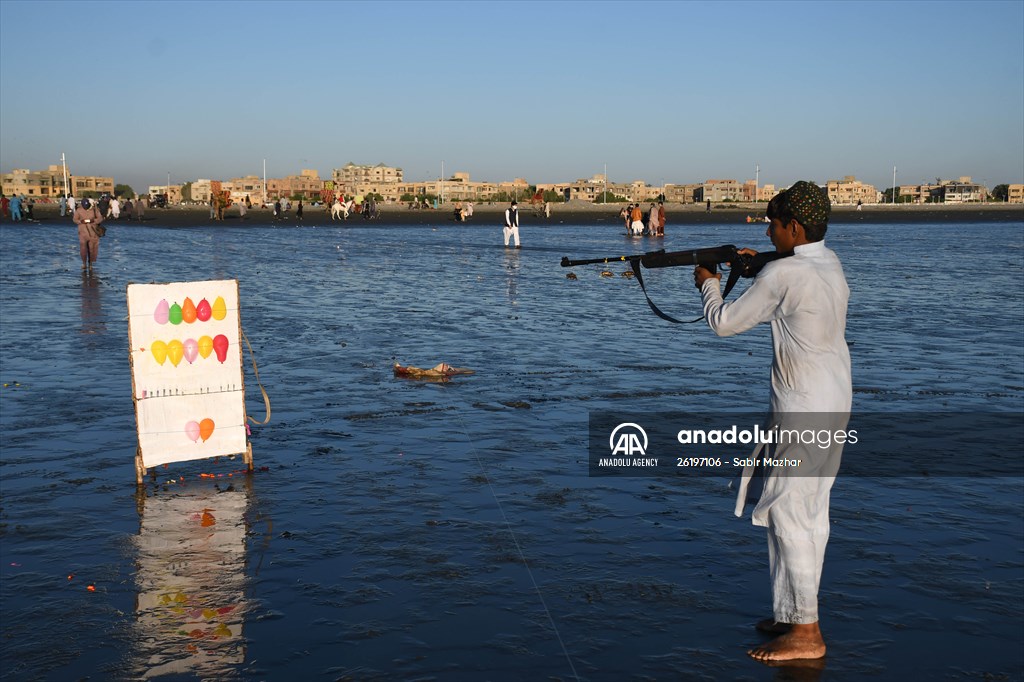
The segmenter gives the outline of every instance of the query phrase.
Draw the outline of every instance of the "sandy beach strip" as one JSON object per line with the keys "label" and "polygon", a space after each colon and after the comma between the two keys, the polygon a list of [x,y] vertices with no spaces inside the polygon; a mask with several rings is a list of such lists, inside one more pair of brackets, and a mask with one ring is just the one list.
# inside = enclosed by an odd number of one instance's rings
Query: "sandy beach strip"
{"label": "sandy beach strip", "polygon": [[[950,205],[866,205],[859,211],[853,206],[834,206],[830,224],[977,223],[1024,222],[1024,204],[984,204]],[[346,221],[332,221],[328,210],[321,206],[305,205],[301,222],[296,218],[295,203],[279,224],[284,225],[436,225],[454,222],[454,210],[410,209],[406,205],[383,204],[379,220],[368,221],[355,213]],[[551,224],[601,225],[618,224],[621,204],[597,205],[580,202],[552,204],[550,218],[546,218],[524,202],[519,205],[521,226]],[[710,212],[705,205],[666,204],[667,226],[733,223],[744,224],[748,217],[758,221],[764,217],[765,204],[715,204]],[[147,208],[144,221],[131,223],[148,226],[195,227],[210,225],[209,209],[204,206],[178,206],[166,209]],[[225,212],[224,226],[243,226],[247,223],[265,224],[274,220],[271,210],[253,207],[242,220],[235,206]],[[506,204],[474,204],[474,215],[464,224],[501,225]],[[70,221],[70,215],[62,219],[56,204],[36,204],[34,214],[40,224]],[[126,226],[130,223],[123,219],[112,223]]]}

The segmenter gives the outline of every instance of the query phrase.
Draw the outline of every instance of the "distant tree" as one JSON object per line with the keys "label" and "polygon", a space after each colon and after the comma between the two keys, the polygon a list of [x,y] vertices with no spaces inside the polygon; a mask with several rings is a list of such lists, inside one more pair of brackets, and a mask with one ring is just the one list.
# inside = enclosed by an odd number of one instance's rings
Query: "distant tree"
{"label": "distant tree", "polygon": [[193,201],[192,196],[192,182],[187,182],[182,185],[181,190],[181,197],[182,201],[190,202]]}
{"label": "distant tree", "polygon": [[[898,196],[898,188],[887,188],[883,193],[883,203],[901,203],[905,201],[909,201],[909,197]],[[897,194],[896,201],[893,201],[894,190]]]}
{"label": "distant tree", "polygon": [[125,184],[115,184],[114,191],[114,195],[129,198],[135,197],[135,192],[129,185]]}
{"label": "distant tree", "polygon": [[564,201],[564,197],[561,192],[553,190],[546,190],[543,194],[543,198],[545,202],[549,202],[556,203]]}
{"label": "distant tree", "polygon": [[616,195],[610,192],[602,192],[594,201],[594,203],[624,203],[628,201],[627,198]]}
{"label": "distant tree", "polygon": [[991,198],[996,201],[1007,202],[1008,200],[1009,188],[1009,184],[997,184],[991,192]]}

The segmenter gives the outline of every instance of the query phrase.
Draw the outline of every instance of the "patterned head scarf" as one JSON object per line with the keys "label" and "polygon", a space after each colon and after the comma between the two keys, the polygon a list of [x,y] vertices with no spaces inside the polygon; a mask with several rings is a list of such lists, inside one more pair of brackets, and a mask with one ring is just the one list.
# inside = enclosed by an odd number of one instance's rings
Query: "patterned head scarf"
{"label": "patterned head scarf", "polygon": [[802,225],[826,225],[829,219],[831,208],[831,204],[825,191],[813,183],[806,181],[799,181],[785,191],[784,206]]}

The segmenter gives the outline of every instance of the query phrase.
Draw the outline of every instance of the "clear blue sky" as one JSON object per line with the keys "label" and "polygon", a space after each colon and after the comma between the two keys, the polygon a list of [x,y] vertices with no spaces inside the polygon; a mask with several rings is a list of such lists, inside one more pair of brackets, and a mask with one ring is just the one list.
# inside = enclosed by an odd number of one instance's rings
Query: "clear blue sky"
{"label": "clear blue sky", "polygon": [[894,164],[901,184],[968,175],[989,185],[1024,181],[1024,1],[995,2],[397,2],[75,2],[0,0],[0,170],[45,168],[66,153],[74,173],[111,176],[138,189],[171,181],[261,174],[264,158],[271,178],[316,168],[323,177],[348,162],[400,166],[412,182],[464,170],[475,180],[549,182],[589,177],[607,168],[611,182],[688,183],[713,178],[752,179],[758,163],[761,182],[785,186],[800,178],[824,182],[851,174],[882,189],[891,186]]}

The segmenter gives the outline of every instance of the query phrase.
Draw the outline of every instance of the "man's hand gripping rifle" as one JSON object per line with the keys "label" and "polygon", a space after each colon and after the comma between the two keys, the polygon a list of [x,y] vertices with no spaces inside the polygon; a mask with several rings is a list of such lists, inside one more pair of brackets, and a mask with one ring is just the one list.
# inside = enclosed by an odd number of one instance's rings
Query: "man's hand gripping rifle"
{"label": "man's hand gripping rifle", "polygon": [[[751,278],[757,275],[767,263],[789,254],[780,254],[774,251],[752,254],[743,252],[731,244],[718,247],[683,251],[668,252],[661,250],[639,254],[594,259],[572,260],[564,256],[561,261],[561,267],[594,264],[603,264],[628,261],[652,311],[660,317],[668,321],[677,323],[682,322],[667,315],[656,306],[647,294],[643,280],[640,265],[648,269],[691,265],[704,267],[714,274],[720,264],[728,264],[730,268],[723,298],[728,295],[740,277]],[[690,322],[696,322],[704,318],[699,318]]]}

